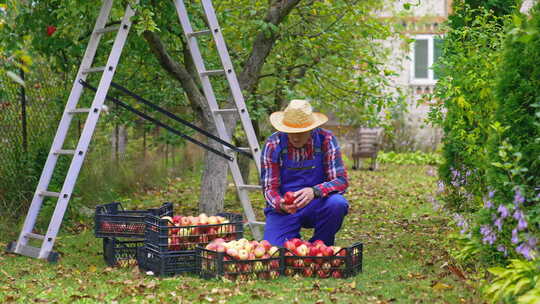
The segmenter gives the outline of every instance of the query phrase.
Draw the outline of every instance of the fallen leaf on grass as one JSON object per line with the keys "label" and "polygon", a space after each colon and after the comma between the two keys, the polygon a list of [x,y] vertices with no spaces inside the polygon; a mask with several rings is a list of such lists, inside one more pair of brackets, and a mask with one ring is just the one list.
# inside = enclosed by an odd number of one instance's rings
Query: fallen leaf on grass
{"label": "fallen leaf on grass", "polygon": [[460,269],[453,265],[449,265],[448,268],[448,270],[455,274],[457,276],[462,280],[466,280],[466,278],[464,274]]}
{"label": "fallen leaf on grass", "polygon": [[454,287],[452,286],[444,283],[438,282],[432,286],[433,289],[437,291],[439,291],[448,289],[452,289]]}

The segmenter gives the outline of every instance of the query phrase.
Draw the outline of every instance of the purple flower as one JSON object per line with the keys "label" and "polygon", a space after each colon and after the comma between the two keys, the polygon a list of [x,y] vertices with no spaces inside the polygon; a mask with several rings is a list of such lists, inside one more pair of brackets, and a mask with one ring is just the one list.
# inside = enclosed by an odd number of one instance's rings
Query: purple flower
{"label": "purple flower", "polygon": [[525,198],[523,197],[519,188],[516,188],[514,199],[514,203],[517,207],[525,201]]}
{"label": "purple flower", "polygon": [[437,193],[441,194],[440,193],[444,192],[445,186],[443,181],[439,181],[438,184],[438,186]]}
{"label": "purple flower", "polygon": [[483,236],[483,238],[482,240],[484,244],[488,243],[491,245],[495,242],[497,238],[495,234],[489,225],[482,225],[480,231]]}
{"label": "purple flower", "polygon": [[503,245],[498,245],[497,249],[499,252],[503,252],[505,257],[506,255],[507,257],[508,252],[507,254],[507,250],[505,246]]}
{"label": "purple flower", "polygon": [[513,229],[512,232],[512,236],[511,241],[513,244],[517,244],[519,241],[518,235],[518,231],[517,229]]}
{"label": "purple flower", "polygon": [[527,228],[527,220],[526,222],[525,218],[521,218],[520,220],[519,218],[517,229],[519,231],[521,231]]}
{"label": "purple flower", "polygon": [[514,213],[513,218],[517,220],[519,220],[523,218],[523,212],[521,210],[517,209],[516,210]]}
{"label": "purple flower", "polygon": [[489,200],[485,200],[484,203],[484,207],[488,209],[490,209],[494,207],[493,202],[492,204],[491,200],[487,199]]}
{"label": "purple flower", "polygon": [[508,210],[505,206],[501,204],[501,206],[500,204],[497,210],[500,214],[501,218],[505,218],[509,215],[509,211]]}
{"label": "purple flower", "polygon": [[494,222],[494,225],[499,229],[497,230],[502,231],[503,219],[504,218],[497,218]]}
{"label": "purple flower", "polygon": [[516,253],[517,252],[523,255],[526,259],[531,260],[533,257],[535,249],[536,251],[536,247],[537,239],[534,237],[529,237],[526,242],[522,242],[516,249]]}
{"label": "purple flower", "polygon": [[495,193],[494,189],[493,191],[489,191],[488,194],[488,196],[489,198],[493,198]]}

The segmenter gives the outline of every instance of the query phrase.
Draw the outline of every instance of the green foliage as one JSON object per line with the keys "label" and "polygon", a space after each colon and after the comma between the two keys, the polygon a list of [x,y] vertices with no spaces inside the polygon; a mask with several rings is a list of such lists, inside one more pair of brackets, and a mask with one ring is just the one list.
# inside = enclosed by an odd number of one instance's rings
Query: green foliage
{"label": "green foliage", "polygon": [[497,77],[497,68],[501,55],[497,50],[501,48],[504,35],[502,24],[503,19],[491,15],[488,11],[471,9],[466,6],[456,8],[455,14],[470,20],[470,25],[454,27],[453,21],[449,22],[450,27],[443,44],[443,54],[436,69],[438,74],[442,75],[436,86],[436,96],[442,102],[432,108],[430,115],[431,120],[442,127],[445,135],[443,139],[443,152],[444,160],[439,170],[440,177],[448,187],[446,193],[454,198],[448,202],[448,207],[460,212],[478,210],[479,204],[464,193],[470,193],[480,198],[486,187],[485,180],[485,172],[487,164],[485,149],[496,106],[494,91],[495,84],[492,80]]}
{"label": "green foliage", "polygon": [[507,267],[494,267],[489,269],[489,272],[493,274],[495,278],[491,284],[486,288],[485,292],[492,303],[500,303],[537,304],[540,300],[540,260],[532,261],[527,261],[512,259]]}
{"label": "green foliage", "polygon": [[379,152],[377,157],[377,161],[381,163],[388,163],[404,165],[438,165],[442,163],[442,158],[440,154],[434,153],[428,153],[419,151],[399,153],[392,151],[389,152]]}
{"label": "green foliage", "polygon": [[[498,277],[486,289],[486,294],[495,303],[539,303],[538,282],[540,274],[538,263],[540,228],[540,157],[540,69],[536,60],[540,55],[540,4],[533,10],[530,18],[517,13],[511,16],[505,16],[492,11],[474,10],[462,4],[456,10],[457,17],[450,22],[451,29],[445,43],[445,50],[440,69],[446,75],[437,86],[437,93],[443,104],[432,112],[432,118],[443,127],[445,134],[443,153],[444,162],[440,170],[440,176],[446,186],[441,193],[447,205],[468,219],[457,225],[467,228],[462,231],[463,246],[456,256],[466,260],[479,262],[483,265],[500,266],[511,262],[507,269],[501,267],[490,270]],[[482,54],[476,57],[472,51]],[[454,23],[455,20],[467,21]]]}

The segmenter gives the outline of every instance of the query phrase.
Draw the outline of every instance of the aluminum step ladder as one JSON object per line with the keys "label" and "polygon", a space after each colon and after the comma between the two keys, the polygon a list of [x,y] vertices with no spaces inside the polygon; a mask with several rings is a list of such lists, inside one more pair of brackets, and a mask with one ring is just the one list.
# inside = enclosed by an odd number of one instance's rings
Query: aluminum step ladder
{"label": "aluminum step ladder", "polygon": [[[9,244],[7,250],[14,253],[55,262],[58,258],[58,254],[52,250],[66,210],[98,120],[132,23],[130,19],[135,15],[135,11],[128,5],[119,25],[106,26],[113,4],[113,0],[103,0],[101,8],[80,66],[48,156],[21,231],[18,240]],[[260,173],[260,150],[229,57],[210,1],[203,1],[205,5],[205,12],[209,6],[211,11],[210,17],[218,30],[219,36],[214,33],[214,38],[219,40],[220,55],[223,61],[227,76],[245,131],[248,136],[249,144]],[[218,115],[219,111],[208,77],[209,73],[204,71],[204,65],[192,32],[188,31],[185,35],[189,37],[190,45],[194,58],[200,58],[195,61],[203,84],[205,93],[213,112],[220,138],[230,139],[225,130],[223,119]],[[265,223],[257,222],[245,189],[252,189],[257,186],[244,185],[236,159],[229,165],[249,224],[253,229],[253,236],[260,239],[261,235],[256,225]],[[45,235],[34,233],[34,228],[45,197],[57,198],[56,206]],[[80,80],[84,82],[90,73],[101,73],[101,78],[90,108],[77,108],[78,103],[84,88]],[[60,192],[47,190],[59,157],[73,157]],[[88,115],[75,150],[63,148],[73,116],[83,114]],[[102,35],[109,32],[117,32],[114,42],[105,66],[99,67],[92,66]],[[181,21],[185,20],[189,24],[183,2],[176,1],[176,7],[185,14],[179,16]],[[28,242],[32,239],[41,241],[41,246],[31,246]]]}
{"label": "aluminum step ladder", "polygon": [[[190,22],[188,14],[183,0],[174,0],[178,16],[203,89],[204,94],[211,110],[219,137],[226,142],[230,142],[232,136],[228,132],[224,122],[223,115],[239,115],[242,126],[247,138],[249,147],[243,149],[251,151],[259,176],[261,168],[260,162],[261,154],[259,144],[252,125],[236,74],[227,49],[211,0],[200,0],[209,29],[198,31],[194,31]],[[245,216],[255,239],[262,240],[261,226],[266,223],[257,220],[248,195],[250,191],[261,191],[262,187],[258,185],[249,185],[244,183],[236,158],[228,163]],[[199,48],[197,37],[202,35],[211,35],[220,58],[223,70],[207,70]],[[209,77],[223,77],[224,75],[228,83],[235,107],[230,109],[220,109],[218,104]],[[224,150],[228,151],[227,147],[223,146]]]}

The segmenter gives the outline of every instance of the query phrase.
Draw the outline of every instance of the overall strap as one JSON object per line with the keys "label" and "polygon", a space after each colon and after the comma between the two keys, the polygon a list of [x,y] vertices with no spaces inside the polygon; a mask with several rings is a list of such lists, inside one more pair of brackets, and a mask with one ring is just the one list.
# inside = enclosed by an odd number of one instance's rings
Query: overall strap
{"label": "overall strap", "polygon": [[[287,134],[283,132],[279,132],[278,134],[280,141],[278,146],[274,152],[273,160],[277,162],[281,159],[286,159],[288,151],[288,139]],[[319,128],[317,128],[312,131],[317,133],[313,136],[314,157],[323,153],[322,147],[324,140],[324,134],[321,133]]]}

